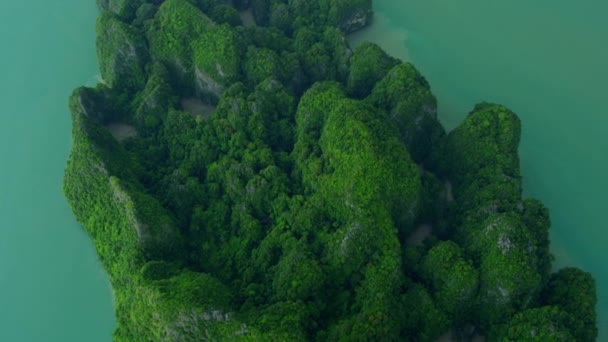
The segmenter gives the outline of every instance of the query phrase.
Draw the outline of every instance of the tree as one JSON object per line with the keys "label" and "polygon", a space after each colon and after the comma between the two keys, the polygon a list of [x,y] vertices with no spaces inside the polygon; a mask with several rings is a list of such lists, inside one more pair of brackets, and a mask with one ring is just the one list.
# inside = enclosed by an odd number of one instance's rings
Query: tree
{"label": "tree", "polygon": [[543,306],[545,307],[529,309],[518,313],[511,319],[507,325],[499,327],[489,337],[494,340],[507,341],[531,341],[564,341],[578,341],[571,334],[566,325],[568,319],[567,315],[561,308],[554,306]]}
{"label": "tree", "polygon": [[347,93],[352,97],[361,99],[366,97],[370,94],[376,83],[380,81],[393,67],[399,64],[399,60],[391,57],[382,50],[378,45],[366,41],[355,49],[350,61],[351,65],[347,83]]}
{"label": "tree", "polygon": [[464,259],[463,254],[459,246],[453,242],[447,241],[439,243],[432,248],[422,262],[422,273],[426,281],[430,286],[434,298],[439,308],[446,313],[454,323],[459,324],[472,321],[471,313],[474,305],[479,283],[478,272],[469,262]]}
{"label": "tree", "polygon": [[433,150],[441,147],[445,133],[442,127],[437,120],[436,99],[432,94],[428,82],[410,63],[402,63],[393,67],[374,87],[368,99],[372,104],[388,113],[392,123],[397,126],[402,140],[412,157],[418,163],[427,162]]}
{"label": "tree", "polygon": [[477,215],[487,215],[497,212],[502,212],[514,209],[521,198],[521,179],[519,167],[518,147],[519,143],[521,126],[519,118],[504,106],[483,103],[476,106],[461,125],[448,134],[446,153],[449,170],[449,176],[454,186],[454,198],[458,203],[460,213],[472,211]]}
{"label": "tree", "polygon": [[434,341],[448,330],[449,326],[449,321],[444,312],[436,305],[431,296],[425,288],[419,284],[413,283],[408,286],[408,289],[402,297],[400,308],[400,317],[402,324],[401,336],[403,340],[410,341]]}
{"label": "tree", "polygon": [[598,333],[596,322],[596,309],[597,299],[595,282],[592,276],[588,273],[576,268],[567,267],[559,270],[557,273],[551,274],[549,281],[544,292],[544,302],[548,305],[556,305],[563,309],[568,315],[567,326],[571,332],[573,337],[578,341],[595,341]]}

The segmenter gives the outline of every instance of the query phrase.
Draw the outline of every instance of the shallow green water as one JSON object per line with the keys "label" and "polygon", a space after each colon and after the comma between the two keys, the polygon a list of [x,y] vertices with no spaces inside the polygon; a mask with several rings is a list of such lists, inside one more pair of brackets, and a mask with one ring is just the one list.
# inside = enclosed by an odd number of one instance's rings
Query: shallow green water
{"label": "shallow green water", "polygon": [[94,28],[97,11],[93,0],[64,0],[53,2],[38,0],[0,1],[0,63],[2,74],[0,81],[0,161],[0,341],[23,342],[86,342],[110,341],[114,323],[111,292],[107,277],[98,262],[91,242],[75,221],[61,192],[62,177],[70,146],[70,119],[67,107],[67,99],[73,88],[90,80],[97,72],[94,44]]}
{"label": "shallow green water", "polygon": [[608,98],[608,21],[604,18],[608,10],[608,2],[600,0],[565,1],[483,0],[374,0],[376,19],[372,27],[352,37],[355,41],[368,40],[377,42],[394,55],[412,60],[428,79],[439,101],[440,119],[450,129],[460,122],[477,101],[486,100],[505,104],[518,113],[524,123],[520,151],[525,194],[542,200],[552,211],[552,250],[556,257],[556,266],[575,265],[591,272],[598,282],[600,341],[608,340],[608,228],[605,217],[608,207],[605,197],[608,189],[608,108],[605,103]]}

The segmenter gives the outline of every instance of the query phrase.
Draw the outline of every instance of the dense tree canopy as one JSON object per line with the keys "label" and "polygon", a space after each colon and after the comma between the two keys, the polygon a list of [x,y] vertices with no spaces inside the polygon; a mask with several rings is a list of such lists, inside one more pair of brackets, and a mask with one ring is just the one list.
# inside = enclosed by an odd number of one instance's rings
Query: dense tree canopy
{"label": "dense tree canopy", "polygon": [[[461,125],[447,135],[437,119],[437,102],[426,79],[412,65],[388,56],[380,47],[368,42],[352,50],[344,34],[365,26],[371,17],[371,0],[301,0],[99,0],[101,12],[97,25],[97,46],[103,85],[77,89],[70,99],[74,144],[65,175],[64,190],[75,214],[93,240],[114,287],[117,322],[115,341],[199,341],[203,340],[254,341],[433,341],[449,331],[457,336],[485,335],[492,340],[594,340],[597,334],[595,318],[596,287],[590,275],[574,268],[552,273],[548,234],[549,212],[538,200],[522,199],[518,153],[520,119],[503,105],[479,103]],[[256,25],[245,28],[238,11],[252,10]]]}

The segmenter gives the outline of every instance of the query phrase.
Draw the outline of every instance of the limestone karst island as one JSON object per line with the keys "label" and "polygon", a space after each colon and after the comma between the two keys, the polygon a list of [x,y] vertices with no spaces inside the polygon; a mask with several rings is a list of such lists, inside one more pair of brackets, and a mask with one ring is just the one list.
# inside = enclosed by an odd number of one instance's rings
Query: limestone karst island
{"label": "limestone karst island", "polygon": [[70,99],[73,144],[64,179],[64,192],[76,217],[91,238],[113,287],[116,322],[114,341],[596,341],[596,283],[589,273],[576,268],[553,269],[549,244],[550,214],[539,200],[523,197],[518,149],[523,122],[505,105],[483,102],[476,105],[458,127],[447,133],[437,118],[437,101],[426,78],[411,64],[392,57],[372,42],[350,46],[345,36],[370,24],[373,16],[371,0],[98,0],[100,9],[96,45],[102,81],[97,86],[76,88]]}

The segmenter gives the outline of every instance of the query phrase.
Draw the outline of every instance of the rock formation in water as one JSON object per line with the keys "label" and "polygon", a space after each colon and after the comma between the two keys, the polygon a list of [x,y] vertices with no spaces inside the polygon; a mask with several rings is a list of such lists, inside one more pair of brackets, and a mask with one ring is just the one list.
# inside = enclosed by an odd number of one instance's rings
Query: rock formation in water
{"label": "rock formation in water", "polygon": [[[65,174],[64,191],[76,216],[89,233],[113,285],[117,323],[115,341],[199,341],[204,340],[253,341],[432,341],[449,331],[463,340],[479,333],[493,340],[595,340],[595,283],[589,274],[577,269],[565,269],[552,274],[548,239],[549,213],[539,201],[522,198],[518,152],[520,120],[504,106],[480,103],[459,127],[447,134],[437,119],[436,100],[427,81],[414,66],[391,57],[371,42],[352,50],[344,35],[367,25],[371,17],[371,0],[305,0],[98,0],[102,12],[97,24],[97,47],[103,83],[94,88],[76,88],[70,100],[73,123],[73,147]],[[238,12],[251,8],[257,26],[244,27]],[[128,127],[130,134],[117,140],[106,127]],[[194,107],[206,110],[203,116]]]}

